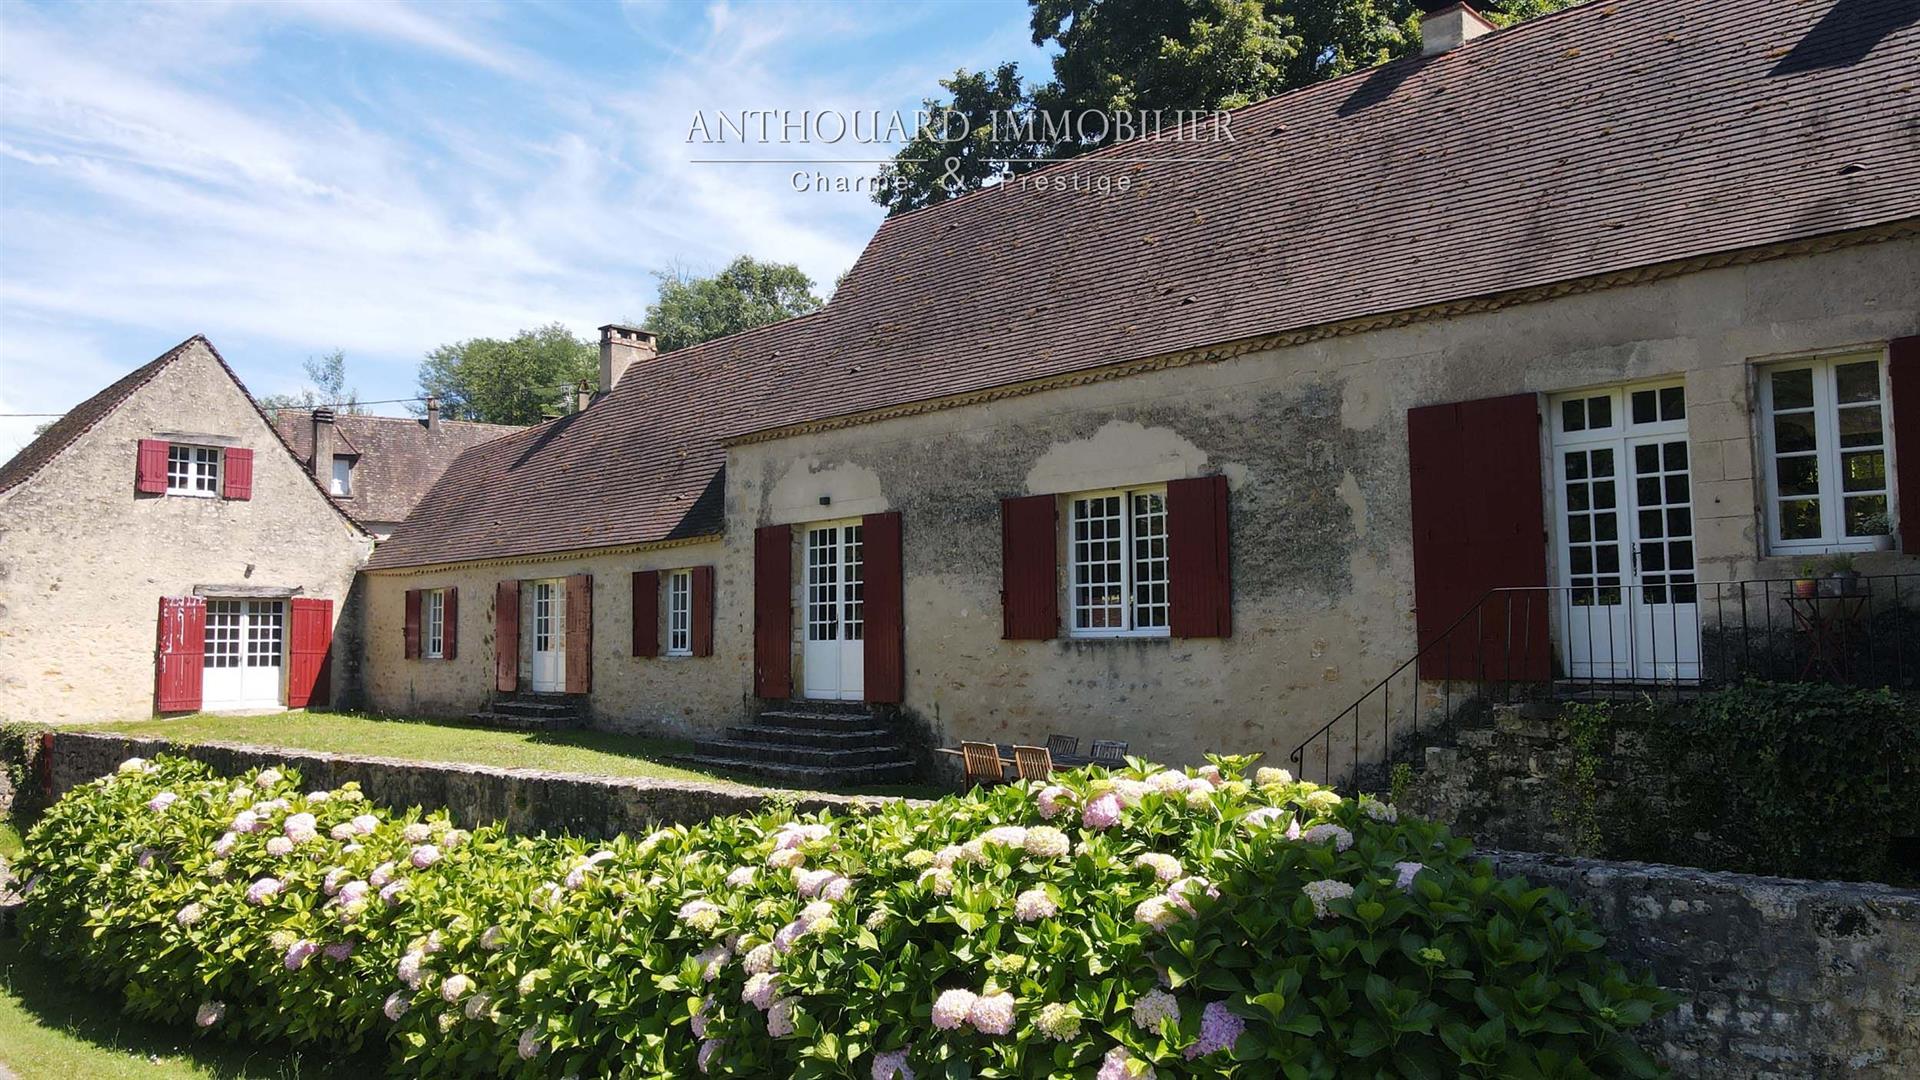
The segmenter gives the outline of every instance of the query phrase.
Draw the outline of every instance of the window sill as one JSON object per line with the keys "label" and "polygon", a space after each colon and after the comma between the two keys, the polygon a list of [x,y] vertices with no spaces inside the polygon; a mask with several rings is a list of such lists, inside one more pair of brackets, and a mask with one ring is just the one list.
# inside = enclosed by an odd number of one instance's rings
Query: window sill
{"label": "window sill", "polygon": [[1170,631],[1154,630],[1154,631],[1070,632],[1066,635],[1068,640],[1093,642],[1110,641],[1143,641],[1170,640],[1171,636]]}
{"label": "window sill", "polygon": [[216,492],[205,492],[170,489],[163,494],[169,497],[179,497],[201,499],[217,499],[221,496]]}
{"label": "window sill", "polygon": [[[1773,545],[1768,552],[1769,557],[1780,558],[1812,557],[1837,554],[1859,554],[1885,551],[1890,552],[1898,550],[1898,541],[1894,538],[1853,538],[1845,541],[1828,543],[1809,543],[1802,545]],[[1876,542],[1882,539],[1888,540],[1887,544]]]}

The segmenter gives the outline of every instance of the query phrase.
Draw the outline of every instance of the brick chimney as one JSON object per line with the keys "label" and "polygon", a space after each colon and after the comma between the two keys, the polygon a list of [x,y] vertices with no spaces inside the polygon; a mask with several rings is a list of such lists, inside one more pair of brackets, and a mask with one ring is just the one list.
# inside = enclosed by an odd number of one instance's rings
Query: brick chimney
{"label": "brick chimney", "polygon": [[425,401],[426,429],[431,432],[439,430],[441,418],[441,405],[437,396],[429,395]]}
{"label": "brick chimney", "polygon": [[331,408],[314,408],[311,413],[313,450],[310,465],[311,474],[325,491],[331,491],[335,436],[334,422],[336,416]]}
{"label": "brick chimney", "polygon": [[1431,56],[1452,50],[1468,41],[1493,31],[1495,26],[1467,3],[1442,0],[1424,0],[1420,5],[1423,12],[1420,24],[1423,56]]}
{"label": "brick chimney", "polygon": [[633,364],[653,358],[657,353],[657,339],[655,335],[641,328],[619,324],[600,326],[600,372],[599,393],[610,393]]}

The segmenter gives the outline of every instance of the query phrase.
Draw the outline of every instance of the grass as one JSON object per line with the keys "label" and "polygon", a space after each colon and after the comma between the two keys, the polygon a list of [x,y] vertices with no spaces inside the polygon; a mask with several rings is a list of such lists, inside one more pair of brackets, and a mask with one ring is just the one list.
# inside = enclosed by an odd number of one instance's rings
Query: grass
{"label": "grass", "polygon": [[[520,767],[595,775],[698,781],[733,781],[768,786],[768,781],[670,764],[666,759],[691,749],[688,742],[593,731],[521,732],[481,728],[456,722],[386,718],[360,714],[292,712],[266,716],[195,715],[93,726],[85,730],[158,738],[183,743],[228,742],[294,749],[506,767]],[[919,785],[890,785],[857,789],[857,793],[936,797],[947,792]]]}
{"label": "grass", "polygon": [[271,1049],[194,1038],[187,1029],[138,1021],[119,1013],[117,996],[68,983],[17,938],[0,939],[0,1066],[24,1080],[120,1080],[184,1080],[188,1078],[307,1078],[380,1075],[385,1066],[377,1060],[342,1061],[332,1056],[282,1047]]}

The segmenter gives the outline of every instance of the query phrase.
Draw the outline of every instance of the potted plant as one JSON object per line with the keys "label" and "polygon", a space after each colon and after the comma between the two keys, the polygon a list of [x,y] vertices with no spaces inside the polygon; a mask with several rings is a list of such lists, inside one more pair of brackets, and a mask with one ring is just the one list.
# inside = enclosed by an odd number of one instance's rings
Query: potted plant
{"label": "potted plant", "polygon": [[1838,597],[1858,595],[1861,590],[1861,576],[1854,565],[1852,554],[1841,553],[1829,557],[1825,564],[1826,574],[1820,585],[1821,595]]}
{"label": "potted plant", "polygon": [[1819,595],[1819,584],[1817,579],[1818,567],[1814,560],[1806,560],[1799,565],[1800,576],[1793,582],[1793,596],[1801,598],[1811,598]]}
{"label": "potted plant", "polygon": [[1884,511],[1865,515],[1860,522],[1864,535],[1872,540],[1876,551],[1892,551],[1894,541],[1892,523],[1888,515]]}

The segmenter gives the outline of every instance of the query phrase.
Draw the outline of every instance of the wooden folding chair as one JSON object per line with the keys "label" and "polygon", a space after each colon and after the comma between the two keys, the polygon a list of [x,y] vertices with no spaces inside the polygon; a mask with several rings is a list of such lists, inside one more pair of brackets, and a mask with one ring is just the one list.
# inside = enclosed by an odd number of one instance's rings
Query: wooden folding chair
{"label": "wooden folding chair", "polygon": [[1056,733],[1048,734],[1045,746],[1050,755],[1058,756],[1078,754],[1079,745],[1079,737]]}
{"label": "wooden folding chair", "polygon": [[1124,760],[1129,748],[1129,743],[1124,740],[1109,740],[1095,739],[1091,745],[1091,756],[1095,762],[1105,765],[1124,764]]}
{"label": "wooden folding chair", "polygon": [[1053,768],[1051,754],[1047,748],[1015,745],[1013,749],[1015,765],[1018,776],[1023,780],[1045,780],[1050,778]]}
{"label": "wooden folding chair", "polygon": [[993,744],[962,741],[961,746],[966,784],[970,786],[977,784],[994,785],[1004,781],[1004,773],[997,746]]}

